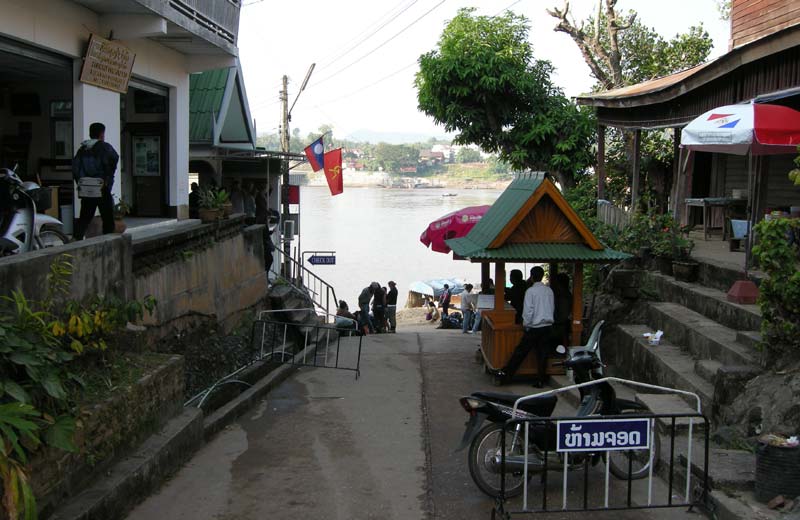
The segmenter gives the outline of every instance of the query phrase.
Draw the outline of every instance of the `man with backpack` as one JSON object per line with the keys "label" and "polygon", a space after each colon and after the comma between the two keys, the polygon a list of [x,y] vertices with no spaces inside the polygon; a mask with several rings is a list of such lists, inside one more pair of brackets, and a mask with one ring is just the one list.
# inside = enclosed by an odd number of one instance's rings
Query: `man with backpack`
{"label": "man with backpack", "polygon": [[112,146],[105,142],[105,127],[102,123],[96,122],[90,125],[89,130],[90,139],[83,141],[72,162],[73,177],[77,185],[78,195],[81,200],[81,210],[79,219],[76,226],[74,236],[75,240],[82,240],[95,213],[99,207],[103,225],[103,234],[114,233],[113,198],[111,192],[119,156]]}

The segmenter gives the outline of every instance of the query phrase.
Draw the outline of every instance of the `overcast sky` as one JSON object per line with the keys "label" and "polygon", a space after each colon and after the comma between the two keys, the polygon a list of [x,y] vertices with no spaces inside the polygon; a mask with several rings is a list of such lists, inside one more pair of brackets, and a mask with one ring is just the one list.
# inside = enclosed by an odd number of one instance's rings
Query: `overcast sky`
{"label": "overcast sky", "polygon": [[[459,0],[390,0],[383,2],[372,0],[298,0],[277,2],[270,0],[245,0],[241,15],[238,44],[252,116],[256,119],[259,134],[276,132],[280,116],[279,92],[283,74],[289,76],[289,100],[293,101],[311,63],[317,63],[308,87],[300,96],[292,112],[291,128],[299,128],[304,136],[324,124],[333,125],[335,135],[343,137],[359,130],[443,135],[445,131],[417,109],[416,92],[413,83],[418,57],[434,48],[447,22],[462,7],[474,6],[481,15],[495,15],[508,8],[527,17],[531,23],[531,39],[536,57],[552,61],[557,70],[554,80],[571,96],[588,91],[594,82],[576,46],[566,34],[553,32],[556,21],[546,13],[545,8],[563,5],[563,0],[478,0],[470,2]],[[729,22],[720,20],[715,0],[619,0],[618,8],[638,10],[640,19],[666,37],[670,37],[702,21],[714,41],[713,58],[727,51]],[[577,19],[584,19],[595,4],[593,0],[573,0],[571,9]]]}

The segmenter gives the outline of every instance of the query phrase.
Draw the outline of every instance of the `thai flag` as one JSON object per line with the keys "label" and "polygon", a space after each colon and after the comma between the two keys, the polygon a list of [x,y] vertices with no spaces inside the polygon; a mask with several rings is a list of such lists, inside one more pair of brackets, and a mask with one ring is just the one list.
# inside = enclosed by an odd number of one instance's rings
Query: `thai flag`
{"label": "thai flag", "polygon": [[324,164],[324,153],[323,136],[320,137],[304,149],[304,151],[312,168],[316,172],[323,168]]}

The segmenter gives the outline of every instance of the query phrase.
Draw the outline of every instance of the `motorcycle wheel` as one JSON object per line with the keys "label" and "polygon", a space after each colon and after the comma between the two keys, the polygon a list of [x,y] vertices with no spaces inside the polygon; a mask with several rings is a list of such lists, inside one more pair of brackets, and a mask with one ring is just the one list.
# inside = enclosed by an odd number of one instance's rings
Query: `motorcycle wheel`
{"label": "motorcycle wheel", "polygon": [[52,228],[43,228],[40,232],[37,238],[36,243],[37,248],[41,249],[51,247],[55,247],[69,243],[68,237],[62,233],[62,232]]}
{"label": "motorcycle wheel", "polygon": [[[650,450],[618,451],[610,451],[606,453],[609,458],[610,471],[616,478],[627,481],[628,479],[635,480],[641,479],[647,477],[650,471],[650,465],[653,464],[653,474],[654,474],[660,460],[661,443],[657,423],[652,432],[652,436],[651,440],[653,444],[652,457],[650,461]],[[622,411],[621,415],[629,414],[652,415],[648,412],[644,412],[640,410],[631,409]],[[629,463],[630,465],[630,477],[629,474]]]}
{"label": "motorcycle wheel", "polygon": [[[501,452],[501,446],[502,425],[490,423],[479,432],[471,444],[468,456],[468,464],[471,477],[480,490],[489,496],[495,498],[500,497],[501,487],[501,475],[499,465],[494,462],[494,457]],[[504,496],[508,498],[520,495],[523,490],[523,471],[507,472],[505,476],[505,485]],[[510,449],[514,435],[514,431],[505,431],[507,455],[514,455],[523,456],[522,436],[511,451]],[[532,478],[534,472],[529,469],[528,480]]]}

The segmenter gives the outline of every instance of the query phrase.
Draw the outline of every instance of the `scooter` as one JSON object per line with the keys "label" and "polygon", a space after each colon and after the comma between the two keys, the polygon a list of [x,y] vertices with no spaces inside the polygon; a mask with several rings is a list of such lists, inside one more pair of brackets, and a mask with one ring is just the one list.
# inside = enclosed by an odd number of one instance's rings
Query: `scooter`
{"label": "scooter", "polygon": [[[460,404],[470,416],[460,446],[456,451],[461,451],[469,445],[468,466],[472,479],[481,491],[492,497],[499,497],[501,490],[501,471],[505,467],[505,481],[504,496],[508,498],[520,494],[524,486],[524,429],[521,422],[504,430],[504,424],[510,419],[532,419],[552,416],[558,400],[558,396],[550,395],[522,401],[514,414],[513,406],[522,395],[491,392],[475,392],[460,399]],[[609,456],[609,470],[616,477],[624,480],[643,478],[648,475],[650,466],[659,460],[660,443],[655,429],[654,455],[651,459],[649,451],[614,451],[606,453],[590,453],[572,454],[569,458],[569,468],[584,466],[587,458],[594,465]],[[564,457],[556,451],[556,429],[553,423],[538,423],[534,420],[529,423],[528,444],[528,479],[537,474],[542,475],[545,470],[564,470]],[[637,414],[650,415],[649,410],[643,405],[634,401],[618,398],[611,384],[605,382],[580,388],[581,400],[576,416]],[[556,363],[572,371],[576,384],[602,379],[605,371],[600,352],[600,340],[603,321],[599,321],[586,345],[567,349],[562,344],[557,347],[557,353],[567,355],[565,361]],[[502,455],[502,437],[505,433],[506,452],[504,462]],[[487,419],[490,424],[481,427]]]}
{"label": "scooter", "polygon": [[42,190],[38,184],[29,181],[23,182],[15,172],[15,169],[0,169],[0,257],[68,243],[70,239],[62,232],[63,226],[61,221],[48,215],[37,213],[37,206],[47,208],[50,199],[44,196],[47,190]]}

